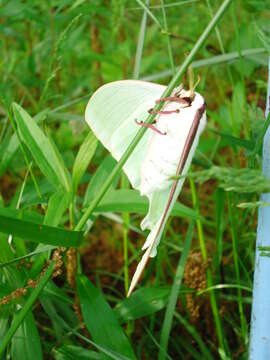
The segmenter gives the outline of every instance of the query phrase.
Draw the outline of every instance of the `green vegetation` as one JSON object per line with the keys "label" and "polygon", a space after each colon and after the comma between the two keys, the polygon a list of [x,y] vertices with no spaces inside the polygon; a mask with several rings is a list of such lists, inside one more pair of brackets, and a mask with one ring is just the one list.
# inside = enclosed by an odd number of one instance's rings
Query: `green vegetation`
{"label": "green vegetation", "polygon": [[[265,120],[267,57],[270,51],[269,30],[269,3],[263,0],[183,0],[179,1],[71,0],[0,0],[0,74],[0,359],[7,359],[159,359],[246,359],[247,355],[258,206],[270,206],[259,201],[259,193],[269,191],[269,181],[261,175],[261,158],[263,138],[270,121],[270,116]],[[84,111],[91,94],[102,84],[115,80],[132,78],[149,80],[168,85],[166,95],[182,81],[188,88],[191,62],[195,78],[201,77],[197,90],[206,98],[208,122],[180,197],[167,224],[157,257],[151,260],[137,289],[129,299],[125,297],[132,274],[141,254],[140,248],[146,236],[139,226],[141,218],[147,211],[147,201],[131,188],[121,168],[146,130],[142,127],[121,160],[116,163],[91,132],[84,121]],[[269,256],[268,249],[262,248],[262,254]]]}

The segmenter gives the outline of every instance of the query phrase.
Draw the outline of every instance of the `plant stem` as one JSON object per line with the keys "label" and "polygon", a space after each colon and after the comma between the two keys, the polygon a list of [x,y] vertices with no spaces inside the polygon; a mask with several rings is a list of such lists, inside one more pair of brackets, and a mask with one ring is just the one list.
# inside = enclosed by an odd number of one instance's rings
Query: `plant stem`
{"label": "plant stem", "polygon": [[168,32],[168,28],[166,12],[164,5],[164,0],[160,0],[162,8],[163,19],[164,25],[164,29],[166,33],[167,42],[168,52],[170,62],[170,66],[172,71],[172,75],[174,76],[176,72],[175,67],[173,56],[173,53],[170,39],[170,35]]}
{"label": "plant stem", "polygon": [[[128,236],[130,220],[129,214],[130,213],[126,212],[122,214],[123,222],[123,245],[124,265],[124,282],[125,292],[127,295],[128,291],[129,285],[128,264]],[[121,188],[125,189],[129,188],[129,183],[127,177],[123,173],[121,180]]]}
{"label": "plant stem", "polygon": [[[232,0],[225,0],[220,7],[215,15],[207,26],[202,34],[181,66],[162,95],[162,97],[166,97],[170,95],[175,87],[178,85],[181,78],[202,46],[209,36],[212,31],[215,27],[218,22],[224,14],[230,4],[231,4]],[[120,159],[118,163],[114,168],[111,174],[104,183],[99,192],[87,209],[74,229],[77,231],[81,230],[94,210],[101,200],[110,186],[114,179],[118,174],[124,165],[147,130],[145,127],[141,127],[131,143],[126,150]],[[147,118],[145,122],[150,123],[154,120],[155,114],[150,114]],[[155,106],[154,110],[160,110],[164,103],[160,103]]]}
{"label": "plant stem", "polygon": [[[147,21],[147,12],[145,9],[142,17],[139,35],[137,44],[135,60],[133,75],[134,80],[135,79],[139,79],[141,62],[142,58],[143,49],[146,31]],[[149,3],[149,0],[147,0],[146,4],[148,7]]]}

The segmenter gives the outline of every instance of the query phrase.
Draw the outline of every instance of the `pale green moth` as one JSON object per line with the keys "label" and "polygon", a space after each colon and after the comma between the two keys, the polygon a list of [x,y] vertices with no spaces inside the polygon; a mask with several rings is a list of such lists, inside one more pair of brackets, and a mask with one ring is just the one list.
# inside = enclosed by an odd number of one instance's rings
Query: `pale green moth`
{"label": "pale green moth", "polygon": [[[164,99],[165,103],[162,110],[156,116],[154,125],[147,125],[148,129],[123,168],[133,188],[138,189],[142,195],[147,196],[149,203],[149,210],[141,224],[141,228],[151,230],[143,247],[145,252],[132,279],[128,295],[133,291],[149,258],[156,255],[159,242],[166,222],[183,185],[184,179],[172,180],[173,175],[186,175],[199,140],[199,137],[206,124],[205,103],[203,97],[199,94],[176,87],[171,97]],[[91,97],[87,106],[85,116],[88,124],[97,137],[110,152],[115,159],[119,160],[136,134],[140,125],[145,126],[144,121],[160,98],[165,89],[165,86],[143,81],[131,80],[124,80],[106,84],[97,90]]]}

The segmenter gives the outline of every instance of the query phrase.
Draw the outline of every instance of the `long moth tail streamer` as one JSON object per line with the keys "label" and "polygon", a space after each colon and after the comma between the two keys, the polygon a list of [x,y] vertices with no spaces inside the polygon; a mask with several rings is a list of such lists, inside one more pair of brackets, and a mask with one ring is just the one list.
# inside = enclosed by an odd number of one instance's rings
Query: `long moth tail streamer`
{"label": "long moth tail streamer", "polygon": [[[127,295],[128,298],[131,295],[140,279],[144,269],[149,259],[152,249],[153,249],[166,220],[169,209],[176,190],[179,179],[176,179],[173,183],[170,191],[169,198],[157,231],[151,243],[147,249],[137,267],[132,279]],[[179,161],[176,173],[176,177],[180,176],[183,170],[188,156],[195,138],[200,122],[200,120],[206,108],[206,104],[205,103],[196,111],[194,119],[185,142],[184,148]]]}

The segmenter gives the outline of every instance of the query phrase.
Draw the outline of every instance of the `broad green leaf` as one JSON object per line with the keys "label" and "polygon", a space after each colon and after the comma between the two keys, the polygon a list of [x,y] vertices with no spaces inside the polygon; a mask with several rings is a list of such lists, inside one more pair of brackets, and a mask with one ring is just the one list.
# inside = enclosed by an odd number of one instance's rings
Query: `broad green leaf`
{"label": "broad green leaf", "polygon": [[13,108],[15,119],[23,140],[30,151],[37,165],[50,182],[58,189],[62,187],[68,191],[70,190],[70,181],[67,170],[62,161],[59,160],[60,156],[50,141],[36,123],[26,111],[16,103],[13,103]]}
{"label": "broad green leaf", "polygon": [[11,348],[11,355],[12,359],[29,360],[36,359],[34,360],[39,360],[43,359],[41,346],[39,334],[36,326],[34,316],[30,310],[27,315],[18,328],[12,339]]}
{"label": "broad green leaf", "polygon": [[[119,190],[113,190],[107,193],[102,200],[95,210],[95,212],[133,212],[143,214],[147,213],[148,207],[148,202],[146,197],[142,197],[137,190],[127,189],[121,189]],[[195,211],[182,204],[177,201],[172,212],[172,216],[183,217],[187,217],[193,219],[199,218]],[[204,219],[201,217],[202,221]]]}
{"label": "broad green leaf", "polygon": [[102,360],[103,358],[101,354],[94,351],[91,351],[86,349],[82,347],[71,345],[65,345],[60,348],[53,351],[54,357],[57,360]]}
{"label": "broad green leaf", "polygon": [[77,188],[81,179],[87,168],[95,152],[98,142],[96,138],[92,132],[89,132],[89,133],[80,148],[74,163],[72,174],[73,191],[76,193]]}
{"label": "broad green leaf", "polygon": [[42,243],[52,245],[69,247],[71,246],[76,247],[80,245],[82,241],[83,236],[83,232],[72,231],[68,231],[64,229],[38,224],[31,222],[23,220],[16,219],[6,216],[0,215],[0,232],[4,233],[8,235],[11,234],[20,238],[37,243]]}
{"label": "broad green leaf", "polygon": [[[77,278],[77,286],[80,303],[83,316],[86,325],[95,342],[99,345],[104,346],[125,356],[130,359],[134,359],[136,358],[132,348],[123,330],[119,324],[115,316],[113,311],[108,304],[100,291],[89,281],[87,277],[83,275],[79,275]],[[104,356],[103,358],[109,358]]]}
{"label": "broad green leaf", "polygon": [[118,319],[121,323],[127,322],[129,320],[134,320],[145,316],[150,315],[164,308],[167,304],[168,298],[170,291],[170,287],[163,287],[157,288],[151,287],[153,288],[141,288],[136,291],[129,297],[118,303],[114,310],[115,313]]}

